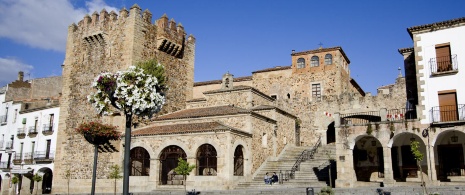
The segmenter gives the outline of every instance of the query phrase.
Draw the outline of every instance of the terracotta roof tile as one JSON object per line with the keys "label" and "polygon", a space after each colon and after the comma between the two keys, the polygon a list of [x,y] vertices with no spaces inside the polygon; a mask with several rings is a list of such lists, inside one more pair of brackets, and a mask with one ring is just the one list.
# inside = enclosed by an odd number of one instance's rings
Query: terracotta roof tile
{"label": "terracotta roof tile", "polygon": [[343,50],[342,47],[338,46],[334,47],[326,48],[322,48],[311,50],[300,52],[296,52],[291,54],[291,56],[306,54],[313,54],[317,53],[326,52],[330,51],[339,50],[348,63],[350,64],[350,61]]}
{"label": "terracotta roof tile", "polygon": [[413,36],[413,32],[416,32],[424,30],[432,30],[438,28],[445,27],[449,27],[455,25],[465,25],[465,17],[461,17],[463,18],[458,18],[444,21],[428,24],[415,26],[407,28],[407,30],[409,33],[412,38]]}
{"label": "terracotta roof tile", "polygon": [[202,123],[194,123],[182,124],[168,125],[144,127],[143,129],[139,129],[132,132],[132,136],[143,136],[156,135],[179,134],[192,133],[209,132],[213,132],[229,130],[249,135],[251,135],[247,133],[242,131],[222,124],[218,122],[206,122]]}
{"label": "terracotta roof tile", "polygon": [[270,68],[259,70],[252,72],[252,74],[257,73],[268,72],[275,71],[284,70],[291,69],[291,66],[275,66],[277,67]]}
{"label": "terracotta roof tile", "polygon": [[155,119],[155,121],[168,120],[176,119],[189,118],[196,118],[214,116],[235,115],[238,114],[252,113],[249,110],[237,107],[231,106],[219,106],[215,107],[197,108],[187,109],[168,114],[160,116],[159,117]]}
{"label": "terracotta roof tile", "polygon": [[398,49],[398,52],[401,54],[403,54],[407,52],[413,52],[414,50],[414,48],[412,47],[408,47],[410,48],[402,48]]}

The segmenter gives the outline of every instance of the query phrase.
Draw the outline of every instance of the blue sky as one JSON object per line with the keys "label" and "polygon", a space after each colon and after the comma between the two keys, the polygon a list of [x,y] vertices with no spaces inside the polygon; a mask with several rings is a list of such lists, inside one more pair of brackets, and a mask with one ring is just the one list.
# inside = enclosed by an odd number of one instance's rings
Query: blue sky
{"label": "blue sky", "polygon": [[229,1],[213,0],[147,0],[141,1],[124,0],[0,0],[0,87],[16,79],[18,70],[24,71],[26,79],[39,78],[61,75],[61,65],[64,60],[67,26],[82,19],[84,15],[104,8],[108,11],[129,8],[136,2],[143,10],[149,9],[153,15],[153,22],[165,13],[177,22],[181,22],[188,34],[193,34],[196,38],[195,82],[219,79],[227,70],[237,77],[250,75],[253,71],[276,66],[291,65],[291,50],[304,51],[318,48],[320,42],[325,47],[341,46],[351,61],[351,75],[365,91],[375,94],[378,87],[393,83],[398,73],[398,67],[403,67],[403,59],[396,49],[407,47],[413,47],[413,43],[407,32],[406,28],[465,16],[465,1],[453,0],[432,1],[428,0],[405,0],[380,1],[376,0],[328,1],[294,0],[233,0]]}

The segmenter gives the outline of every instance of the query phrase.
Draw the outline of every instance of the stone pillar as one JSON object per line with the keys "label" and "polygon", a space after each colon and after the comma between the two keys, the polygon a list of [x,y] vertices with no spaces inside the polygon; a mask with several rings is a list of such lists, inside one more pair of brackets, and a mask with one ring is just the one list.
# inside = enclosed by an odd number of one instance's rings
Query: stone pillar
{"label": "stone pillar", "polygon": [[[341,130],[340,125],[339,125],[335,128],[336,132],[336,150],[337,174],[337,178],[335,182],[335,186],[339,188],[340,187],[354,187],[354,184],[356,180],[355,169],[354,171],[353,160],[353,153],[352,149],[348,148],[348,145],[344,142],[346,138],[340,136],[339,133]],[[337,122],[339,115],[337,112],[335,116]],[[350,139],[350,136],[349,138],[346,139]]]}
{"label": "stone pillar", "polygon": [[428,173],[428,178],[424,180],[427,181],[429,181],[428,180],[434,183],[438,182],[437,179],[436,167],[435,158],[436,154],[434,148],[434,146],[429,146],[429,144],[425,147],[427,147],[427,152],[426,150],[427,156],[426,154],[427,159]]}
{"label": "stone pillar", "polygon": [[388,186],[395,186],[395,182],[393,174],[392,161],[391,152],[391,148],[383,146],[384,172],[384,178],[383,183],[385,187]]}
{"label": "stone pillar", "polygon": [[334,113],[335,127],[336,128],[340,127],[341,124],[340,113]]}
{"label": "stone pillar", "polygon": [[382,108],[381,110],[380,108],[380,113],[381,121],[387,121],[387,109],[386,108]]}

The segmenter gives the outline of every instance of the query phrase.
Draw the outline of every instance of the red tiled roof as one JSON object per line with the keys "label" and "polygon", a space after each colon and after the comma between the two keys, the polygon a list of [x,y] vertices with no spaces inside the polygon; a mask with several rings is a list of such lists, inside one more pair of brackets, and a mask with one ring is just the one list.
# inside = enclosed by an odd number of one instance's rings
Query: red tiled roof
{"label": "red tiled roof", "polygon": [[231,106],[217,106],[217,107],[195,108],[182,110],[168,114],[160,116],[159,117],[155,119],[155,121],[168,120],[176,119],[189,118],[196,118],[213,116],[217,116],[232,115],[241,114],[252,113],[249,110],[237,107]]}
{"label": "red tiled roof", "polygon": [[291,54],[291,56],[293,56],[305,54],[313,54],[317,53],[326,52],[330,51],[339,50],[343,56],[346,60],[349,65],[350,63],[350,61],[343,50],[342,47],[338,46],[334,47],[326,48],[322,48],[311,50],[300,52],[296,52]]}
{"label": "red tiled roof", "polygon": [[[214,84],[221,84],[222,82],[222,80],[211,80],[211,81],[195,82],[194,85],[195,86],[209,85]],[[233,82],[239,82],[252,80],[252,76],[244,76],[246,77],[241,77],[233,78]]]}
{"label": "red tiled roof", "polygon": [[291,69],[291,66],[275,66],[277,67],[270,68],[259,70],[252,72],[252,74],[266,72],[276,71],[283,70]]}
{"label": "red tiled roof", "polygon": [[460,24],[465,25],[465,17],[461,17],[463,18],[458,18],[444,21],[428,24],[415,26],[407,28],[407,30],[412,38],[413,36],[413,32],[416,32],[424,30],[432,30],[438,28],[445,27],[449,27],[454,25],[458,25]]}
{"label": "red tiled roof", "polygon": [[144,127],[143,129],[139,129],[132,132],[132,136],[144,136],[157,135],[178,134],[195,133],[206,132],[229,131],[234,131],[240,133],[245,134],[250,136],[250,134],[242,131],[222,124],[218,122],[205,122],[203,123],[194,123],[182,124],[168,125]]}
{"label": "red tiled roof", "polygon": [[261,105],[251,108],[252,111],[269,110],[276,109],[277,111],[292,117],[294,118],[298,118],[296,116],[286,111],[274,106],[268,105]]}
{"label": "red tiled roof", "polygon": [[403,54],[407,52],[413,52],[414,50],[414,48],[412,47],[408,47],[410,48],[402,48],[398,49],[398,52],[401,54]]}
{"label": "red tiled roof", "polygon": [[250,86],[238,85],[240,86],[233,86],[233,88],[231,89],[218,89],[204,92],[204,94],[210,94],[226,92],[236,91],[245,90],[250,90],[259,94],[263,97],[271,101],[275,101],[275,99],[271,98],[269,95],[265,94],[262,92]]}

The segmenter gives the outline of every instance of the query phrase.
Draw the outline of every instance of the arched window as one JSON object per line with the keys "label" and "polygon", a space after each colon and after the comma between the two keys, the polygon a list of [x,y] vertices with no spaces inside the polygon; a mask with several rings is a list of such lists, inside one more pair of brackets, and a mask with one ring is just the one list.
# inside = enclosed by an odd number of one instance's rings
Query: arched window
{"label": "arched window", "polygon": [[313,56],[311,59],[311,67],[315,67],[319,66],[319,57],[317,56]]}
{"label": "arched window", "polygon": [[304,68],[305,66],[305,59],[303,58],[299,58],[297,61],[297,68]]}
{"label": "arched window", "polygon": [[331,65],[332,63],[332,55],[330,54],[326,54],[325,57],[325,65]]}
{"label": "arched window", "polygon": [[159,157],[161,166],[160,171],[160,184],[163,185],[183,185],[184,179],[183,175],[178,175],[174,170],[178,165],[178,159],[181,158],[185,160],[187,158],[186,154],[183,149],[178,146],[172,145],[165,148],[164,148]]}
{"label": "arched window", "polygon": [[208,144],[204,144],[199,147],[199,148],[197,152],[197,175],[207,176],[216,175],[217,173],[217,153],[215,149],[212,145]]}
{"label": "arched window", "polygon": [[243,176],[244,174],[244,162],[243,147],[240,145],[238,145],[235,150],[234,155],[234,176]]}
{"label": "arched window", "polygon": [[150,157],[149,153],[143,148],[141,147],[136,147],[130,150],[130,163],[131,165],[130,176],[149,176],[150,168]]}

